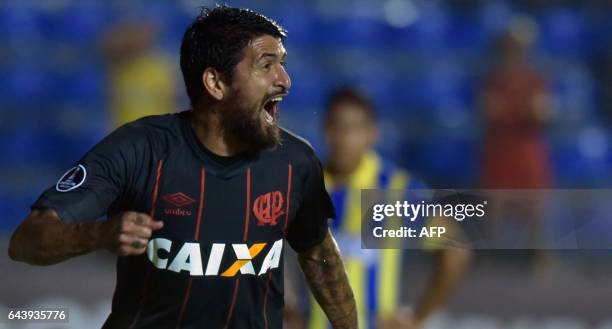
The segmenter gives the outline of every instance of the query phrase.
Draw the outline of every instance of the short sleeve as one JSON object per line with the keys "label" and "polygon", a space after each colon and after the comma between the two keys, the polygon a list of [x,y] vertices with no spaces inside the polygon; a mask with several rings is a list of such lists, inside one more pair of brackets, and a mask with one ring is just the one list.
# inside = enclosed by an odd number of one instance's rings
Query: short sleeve
{"label": "short sleeve", "polygon": [[46,190],[30,208],[35,209],[55,209],[62,221],[70,223],[96,219],[104,215],[116,199],[121,197],[137,157],[138,150],[134,142],[138,139],[135,130],[129,126],[123,126],[108,136],[93,148],[79,161],[61,176],[55,185]]}
{"label": "short sleeve", "polygon": [[323,177],[322,168],[319,160],[313,154],[306,169],[305,180],[303,186],[303,195],[302,202],[295,217],[289,224],[287,235],[287,240],[294,250],[298,252],[303,252],[320,243],[326,236],[328,229],[328,219],[335,217],[334,209],[330,198],[325,188]]}

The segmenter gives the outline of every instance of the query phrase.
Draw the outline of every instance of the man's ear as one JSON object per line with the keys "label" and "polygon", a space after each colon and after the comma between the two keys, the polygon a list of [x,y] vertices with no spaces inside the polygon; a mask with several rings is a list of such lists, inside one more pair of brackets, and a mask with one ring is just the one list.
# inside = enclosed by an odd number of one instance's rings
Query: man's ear
{"label": "man's ear", "polygon": [[229,86],[223,81],[221,72],[220,72],[213,68],[209,67],[210,68],[206,68],[202,75],[202,81],[204,87],[211,96],[218,101],[222,101],[225,96],[226,98],[229,88]]}

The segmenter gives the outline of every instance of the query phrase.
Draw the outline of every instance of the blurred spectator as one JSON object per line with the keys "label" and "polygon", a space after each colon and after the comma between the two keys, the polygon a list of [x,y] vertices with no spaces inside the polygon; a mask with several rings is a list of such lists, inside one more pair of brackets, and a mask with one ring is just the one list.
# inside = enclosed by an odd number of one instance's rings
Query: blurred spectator
{"label": "blurred spectator", "polygon": [[[485,131],[481,184],[483,188],[496,189],[543,189],[552,186],[550,155],[543,134],[543,128],[551,117],[551,100],[547,82],[542,74],[530,67],[527,61],[527,53],[537,34],[537,28],[534,22],[527,18],[516,18],[510,26],[509,30],[496,41],[496,65],[486,78],[482,93],[482,107]],[[520,197],[512,193],[497,194],[494,201],[498,206],[489,213],[489,226],[491,237],[500,243],[499,248],[510,248],[506,243],[520,249],[539,249],[544,237],[545,201],[546,193],[532,192],[529,207],[518,206]],[[535,272],[544,273],[552,259],[550,254],[542,250],[533,251]]]}
{"label": "blurred spectator", "polygon": [[[400,293],[403,280],[401,271],[402,267],[402,249],[392,249],[370,250],[361,248],[361,189],[371,188],[404,190],[409,189],[423,189],[427,187],[419,178],[406,172],[380,156],[373,150],[378,134],[375,111],[370,101],[355,89],[347,88],[334,91],[328,101],[325,117],[325,136],[329,151],[325,171],[325,182],[336,210],[336,219],[330,223],[343,256],[348,275],[356,298],[361,328],[374,328],[387,329],[420,327],[436,309],[442,305],[455,286],[466,267],[469,254],[466,250],[445,249],[435,250],[436,267],[421,299],[413,312],[400,306]],[[311,296],[310,312],[307,329],[324,329],[330,327],[323,313]]]}
{"label": "blurred spectator", "polygon": [[111,103],[111,113],[114,125],[117,126],[135,120],[144,116],[168,113],[176,111],[175,96],[175,82],[172,64],[165,56],[154,49],[156,34],[153,26],[145,23],[125,23],[113,27],[107,32],[102,42],[102,46],[110,66],[109,85]]}
{"label": "blurred spectator", "polygon": [[486,79],[482,93],[482,105],[485,133],[481,185],[486,188],[543,188],[551,185],[551,166],[549,158],[549,152],[542,135],[542,128],[550,118],[550,98],[546,81],[542,75],[527,65],[526,54],[535,34],[534,27],[530,21],[518,20],[511,29],[498,40],[496,52],[497,63]]}

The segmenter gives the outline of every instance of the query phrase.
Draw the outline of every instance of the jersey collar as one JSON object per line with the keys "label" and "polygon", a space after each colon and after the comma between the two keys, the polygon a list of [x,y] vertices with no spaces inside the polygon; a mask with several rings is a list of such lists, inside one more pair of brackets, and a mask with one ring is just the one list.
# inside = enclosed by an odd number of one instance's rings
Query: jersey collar
{"label": "jersey collar", "polygon": [[233,158],[230,164],[224,163],[215,156],[200,142],[191,126],[189,116],[189,111],[185,111],[180,114],[182,131],[189,147],[194,153],[197,158],[202,161],[208,173],[226,179],[244,173],[246,169],[259,155],[252,156],[242,155],[237,155],[235,160]]}

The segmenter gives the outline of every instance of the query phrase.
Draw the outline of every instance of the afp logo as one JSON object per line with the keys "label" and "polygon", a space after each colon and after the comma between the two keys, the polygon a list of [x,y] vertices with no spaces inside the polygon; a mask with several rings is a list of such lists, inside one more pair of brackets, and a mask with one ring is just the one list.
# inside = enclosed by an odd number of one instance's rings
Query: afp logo
{"label": "afp logo", "polygon": [[258,221],[258,226],[270,225],[273,226],[277,225],[279,217],[285,214],[283,209],[283,205],[284,201],[282,193],[279,191],[274,191],[258,196],[255,200],[253,207],[253,212]]}

